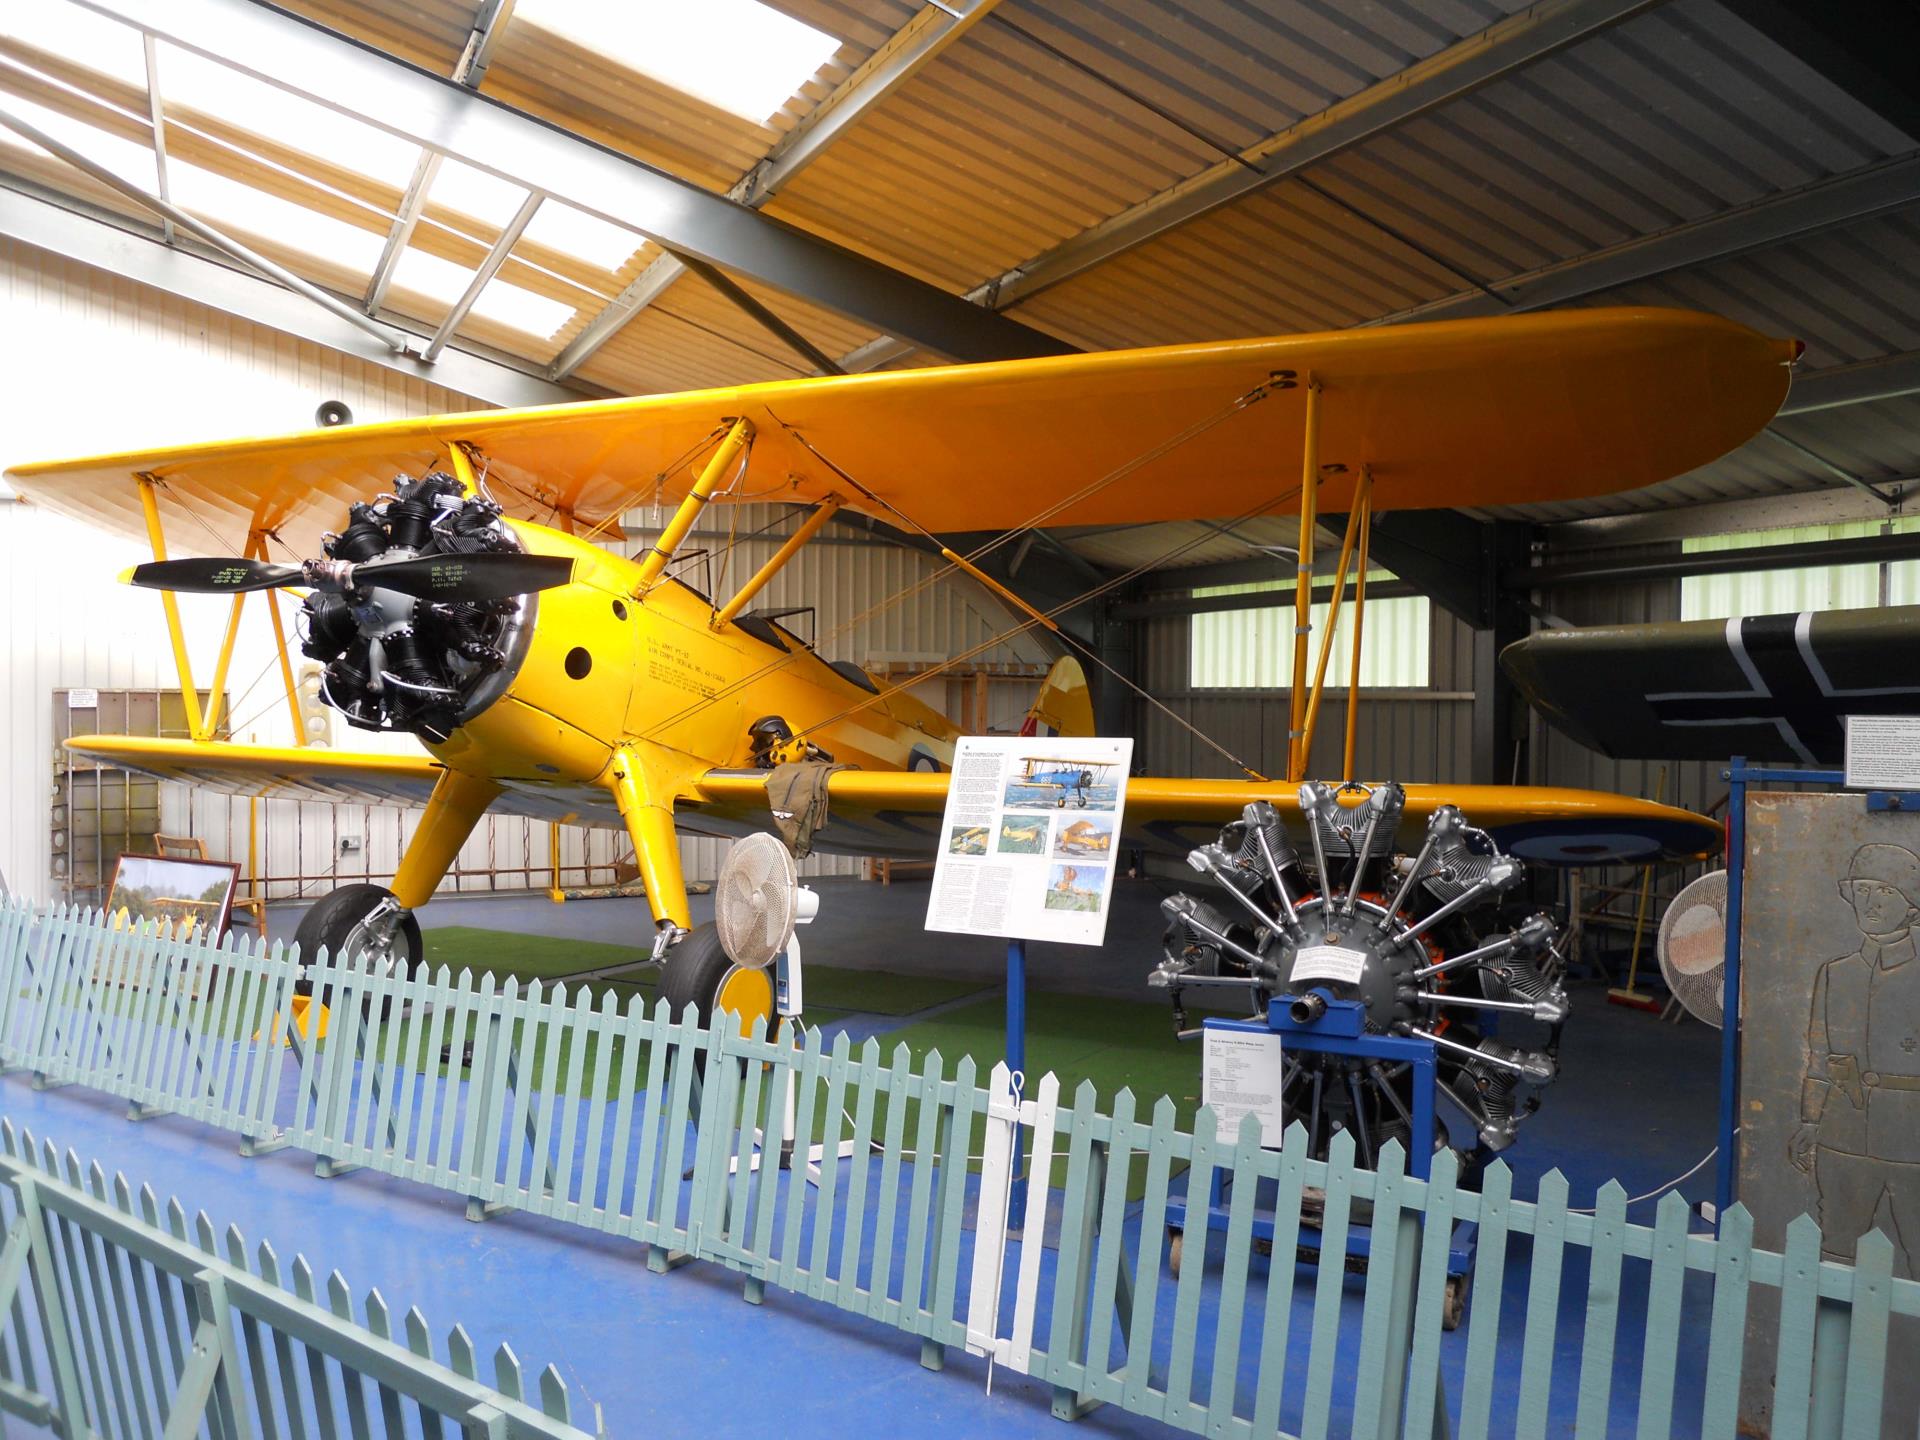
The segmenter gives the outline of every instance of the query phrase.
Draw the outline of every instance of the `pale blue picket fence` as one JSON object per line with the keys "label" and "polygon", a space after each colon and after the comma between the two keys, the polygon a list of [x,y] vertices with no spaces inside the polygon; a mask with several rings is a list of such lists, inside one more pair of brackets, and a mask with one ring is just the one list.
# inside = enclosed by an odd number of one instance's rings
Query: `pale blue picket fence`
{"label": "pale blue picket fence", "polygon": [[527,1382],[525,1368],[504,1344],[492,1355],[492,1382],[481,1380],[481,1357],[463,1328],[452,1329],[436,1357],[431,1327],[417,1308],[396,1318],[377,1289],[359,1299],[339,1272],[320,1278],[300,1256],[285,1268],[265,1243],[251,1255],[237,1228],[220,1233],[203,1211],[190,1218],[177,1199],[162,1206],[153,1191],[58,1153],[0,1120],[0,1218],[6,1232],[0,1271],[0,1410],[65,1436],[128,1440],[159,1436],[353,1436],[371,1440],[467,1436],[517,1440],[590,1440],[570,1419],[569,1390],[551,1364]]}
{"label": "pale blue picket fence", "polygon": [[[1396,1146],[1362,1169],[1344,1139],[1326,1163],[1309,1159],[1297,1128],[1280,1150],[1263,1150],[1253,1129],[1222,1137],[1206,1109],[1184,1131],[1164,1098],[1144,1115],[1131,1094],[1061,1096],[1051,1076],[1018,1095],[1001,1069],[982,1084],[972,1065],[803,1030],[706,1031],[657,1005],[461,972],[392,979],[315,966],[315,985],[332,1000],[330,1035],[317,1046],[287,1030],[296,957],[239,943],[221,947],[118,932],[85,914],[0,907],[0,1064],[122,1095],[143,1115],[172,1111],[236,1130],[253,1149],[289,1143],[316,1155],[323,1175],[364,1166],[464,1196],[470,1216],[522,1209],[643,1242],[656,1269],[692,1256],[741,1272],[751,1301],[775,1285],[920,1337],[923,1363],[936,1368],[954,1345],[1049,1384],[1062,1417],[1104,1402],[1209,1436],[1436,1435],[1449,1415],[1463,1437],[1546,1435],[1554,1387],[1574,1387],[1577,1435],[1600,1436],[1630,1414],[1636,1436],[1733,1435],[1744,1366],[1770,1366],[1780,1440],[1878,1434],[1890,1340],[1920,1317],[1920,1285],[1892,1276],[1892,1246],[1869,1234],[1851,1267],[1822,1261],[1813,1221],[1789,1227],[1783,1254],[1755,1248],[1745,1210],[1730,1210],[1717,1237],[1689,1234],[1686,1204],[1668,1195],[1650,1227],[1629,1222],[1621,1187],[1606,1186],[1592,1215],[1569,1210],[1566,1181],[1550,1173],[1531,1202],[1512,1198],[1512,1174],[1498,1163],[1468,1192],[1442,1156],[1430,1182],[1408,1176]],[[1209,1253],[1197,1236],[1176,1276],[1166,1261],[1168,1199],[1205,1192],[1216,1171],[1228,1179],[1229,1221]],[[1465,1340],[1443,1341],[1447,1236],[1457,1219],[1480,1225],[1479,1270]],[[1358,1205],[1370,1207],[1372,1252],[1355,1306],[1342,1267],[1292,1264],[1304,1226],[1339,1254]],[[1781,1317],[1774,1354],[1749,1357],[1745,1321],[1755,1291],[1772,1292]],[[1026,1212],[1008,1216],[1016,1125],[1034,1138]],[[1272,1261],[1253,1242],[1254,1207],[1272,1210]],[[1645,1316],[1641,1336],[1623,1339],[1621,1315]],[[1504,1288],[1524,1288],[1524,1306],[1501,1305]],[[1302,1209],[1309,1195],[1325,1195],[1317,1221]]]}

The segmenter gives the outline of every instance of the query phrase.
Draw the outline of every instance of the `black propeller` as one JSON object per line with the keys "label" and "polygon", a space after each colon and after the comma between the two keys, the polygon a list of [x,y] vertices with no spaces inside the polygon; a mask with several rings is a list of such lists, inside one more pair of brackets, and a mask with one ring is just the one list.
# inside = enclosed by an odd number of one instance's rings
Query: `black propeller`
{"label": "black propeller", "polygon": [[301,565],[276,564],[256,559],[192,558],[150,562],[132,567],[122,578],[135,586],[192,593],[233,593],[296,585],[342,590],[363,586],[377,586],[422,599],[479,602],[552,588],[569,582],[574,562],[566,558],[507,552],[478,552],[467,554],[372,559],[358,564],[322,560]]}

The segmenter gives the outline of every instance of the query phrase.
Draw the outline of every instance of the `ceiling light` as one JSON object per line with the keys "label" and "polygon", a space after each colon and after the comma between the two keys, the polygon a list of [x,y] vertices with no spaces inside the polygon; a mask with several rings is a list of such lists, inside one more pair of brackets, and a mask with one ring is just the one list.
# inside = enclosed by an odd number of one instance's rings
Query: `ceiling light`
{"label": "ceiling light", "polygon": [[840,45],[837,39],[754,0],[631,0],[615,6],[600,0],[520,0],[514,11],[515,20],[543,29],[623,66],[756,123],[764,123],[833,57]]}

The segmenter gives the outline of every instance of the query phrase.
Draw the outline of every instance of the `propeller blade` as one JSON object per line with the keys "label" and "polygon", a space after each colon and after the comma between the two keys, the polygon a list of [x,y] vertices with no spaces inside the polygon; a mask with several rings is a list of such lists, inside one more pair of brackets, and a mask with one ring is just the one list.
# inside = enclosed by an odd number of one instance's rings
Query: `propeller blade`
{"label": "propeller blade", "polygon": [[478,601],[505,598],[564,585],[572,579],[573,561],[567,558],[513,553],[482,552],[464,555],[438,555],[366,562],[354,567],[354,584],[383,587],[422,599]]}
{"label": "propeller blade", "polygon": [[143,563],[123,572],[121,580],[132,585],[169,591],[196,593],[231,593],[269,589],[284,585],[304,583],[304,571],[297,565],[275,564],[251,558],[194,557]]}

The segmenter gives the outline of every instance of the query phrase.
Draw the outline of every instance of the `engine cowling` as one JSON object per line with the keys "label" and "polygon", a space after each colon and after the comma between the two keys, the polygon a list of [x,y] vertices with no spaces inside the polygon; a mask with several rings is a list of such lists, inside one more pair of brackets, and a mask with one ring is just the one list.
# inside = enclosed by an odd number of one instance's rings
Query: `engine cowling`
{"label": "engine cowling", "polygon": [[[344,593],[314,589],[302,603],[297,621],[303,653],[324,664],[321,696],[358,729],[412,732],[431,744],[444,742],[458,726],[487,708],[506,691],[523,656],[539,597],[533,593],[486,601],[427,601],[377,586],[358,586]],[[345,529],[324,539],[328,559],[358,564],[378,558],[519,551],[523,548],[493,500],[469,494],[454,476],[434,471],[418,479],[397,477],[392,494],[351,507]]]}

